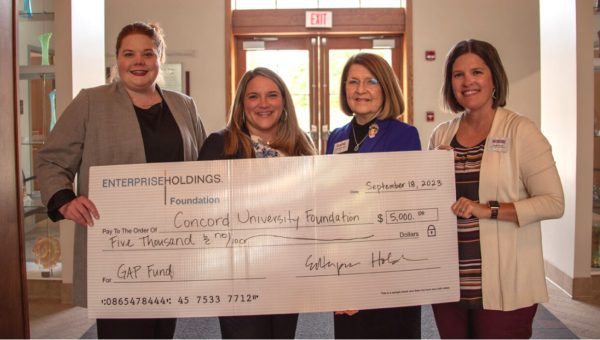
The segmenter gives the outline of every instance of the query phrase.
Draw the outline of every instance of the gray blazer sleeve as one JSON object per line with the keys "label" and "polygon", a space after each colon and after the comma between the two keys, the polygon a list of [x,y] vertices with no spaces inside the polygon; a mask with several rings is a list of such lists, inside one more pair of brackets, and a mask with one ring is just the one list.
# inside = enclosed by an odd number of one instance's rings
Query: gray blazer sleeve
{"label": "gray blazer sleeve", "polygon": [[61,116],[47,140],[45,144],[38,153],[35,173],[39,181],[42,198],[43,203],[46,205],[51,197],[57,192],[64,189],[68,189],[73,190],[73,183],[81,163],[83,149],[87,123],[89,116],[89,99],[86,90],[82,90],[68,106]]}

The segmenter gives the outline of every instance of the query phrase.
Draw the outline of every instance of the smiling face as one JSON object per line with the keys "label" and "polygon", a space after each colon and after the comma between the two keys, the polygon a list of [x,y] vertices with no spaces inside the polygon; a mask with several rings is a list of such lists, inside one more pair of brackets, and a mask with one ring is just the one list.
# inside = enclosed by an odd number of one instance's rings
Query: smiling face
{"label": "smiling face", "polygon": [[119,76],[129,91],[142,92],[152,90],[159,72],[160,62],[159,63],[158,51],[151,38],[142,34],[131,34],[123,38],[117,57],[117,61]]}
{"label": "smiling face", "polygon": [[272,80],[266,77],[258,75],[248,82],[244,96],[243,105],[248,129],[250,134],[258,136],[266,142],[274,140],[277,134],[278,124],[284,108],[283,96],[276,83]]}
{"label": "smiling face", "polygon": [[452,87],[453,93],[458,103],[468,112],[474,112],[492,109],[493,101],[492,95],[494,88],[492,73],[490,69],[478,55],[471,53],[466,53],[457,58],[452,67]]}
{"label": "smiling face", "polygon": [[378,113],[383,103],[383,95],[382,88],[379,82],[367,68],[359,64],[352,64],[349,69],[345,85],[346,94],[346,98],[348,105],[354,114],[358,123],[364,125],[375,117]]}

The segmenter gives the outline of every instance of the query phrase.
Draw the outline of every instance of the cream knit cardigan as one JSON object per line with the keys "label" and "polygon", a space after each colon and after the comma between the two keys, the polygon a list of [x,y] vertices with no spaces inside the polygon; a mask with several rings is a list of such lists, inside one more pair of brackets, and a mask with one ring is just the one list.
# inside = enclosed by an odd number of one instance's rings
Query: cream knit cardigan
{"label": "cream knit cardigan", "polygon": [[[486,142],[480,172],[479,200],[482,204],[495,199],[500,202],[512,202],[515,207],[519,223],[487,219],[480,219],[480,240],[481,244],[483,305],[485,309],[509,311],[548,301],[542,250],[540,220],[562,217],[564,209],[564,200],[562,186],[551,151],[551,146],[535,125],[528,118],[502,108],[498,107]],[[459,126],[461,115],[436,127],[430,139],[429,149],[434,149],[442,144],[449,145]],[[498,141],[507,143],[505,148],[497,148]]]}

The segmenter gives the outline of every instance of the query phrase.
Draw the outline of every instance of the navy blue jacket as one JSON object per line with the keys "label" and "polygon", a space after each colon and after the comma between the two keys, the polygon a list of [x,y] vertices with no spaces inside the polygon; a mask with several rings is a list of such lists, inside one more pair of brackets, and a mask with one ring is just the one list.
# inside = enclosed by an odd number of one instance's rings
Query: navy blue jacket
{"label": "navy blue jacket", "polygon": [[[380,127],[374,138],[367,137],[365,141],[360,146],[359,153],[370,152],[408,151],[421,150],[420,138],[417,130],[415,127],[399,121],[395,119],[387,119],[383,120],[376,120],[375,123]],[[341,127],[336,129],[331,133],[327,142],[326,154],[332,154],[336,143],[349,139],[352,134],[352,124],[351,122]]]}

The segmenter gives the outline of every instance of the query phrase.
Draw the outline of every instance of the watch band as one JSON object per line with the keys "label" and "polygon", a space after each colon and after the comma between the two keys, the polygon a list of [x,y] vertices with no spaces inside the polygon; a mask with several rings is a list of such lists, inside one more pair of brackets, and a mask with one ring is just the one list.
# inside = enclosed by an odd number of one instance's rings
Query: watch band
{"label": "watch band", "polygon": [[497,219],[500,206],[498,201],[489,201],[488,204],[491,210],[491,214],[490,218],[493,219]]}

